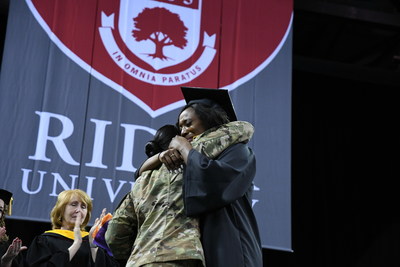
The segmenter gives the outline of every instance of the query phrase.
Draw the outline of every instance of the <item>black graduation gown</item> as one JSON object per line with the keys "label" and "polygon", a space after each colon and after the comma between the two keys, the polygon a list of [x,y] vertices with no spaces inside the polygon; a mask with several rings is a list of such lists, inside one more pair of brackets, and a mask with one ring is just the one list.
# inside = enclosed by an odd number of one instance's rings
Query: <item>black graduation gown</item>
{"label": "black graduation gown", "polygon": [[99,248],[98,249],[95,263],[93,262],[91,254],[88,236],[83,237],[81,246],[70,262],[69,259],[69,253],[68,248],[73,244],[73,240],[60,234],[52,233],[44,233],[35,237],[28,249],[26,260],[28,266],[36,267],[53,266],[59,267],[66,266],[75,266],[73,267],[87,266],[106,267],[119,266],[115,259],[109,256],[103,249]]}
{"label": "black graduation gown", "polygon": [[252,208],[252,201],[253,181],[256,170],[256,160],[252,151],[246,144],[240,143],[231,146],[221,153],[216,159],[212,160],[192,149],[189,153],[187,164],[184,171],[184,183],[183,187],[185,211],[188,216],[199,216],[202,242],[206,260],[206,265],[210,267],[262,267],[262,251],[258,227]]}
{"label": "black graduation gown", "polygon": [[[24,266],[24,255],[25,251],[21,251],[13,260],[11,266],[14,267]],[[9,241],[5,242],[0,242],[0,260],[6,252],[8,248],[11,243],[12,242]]]}

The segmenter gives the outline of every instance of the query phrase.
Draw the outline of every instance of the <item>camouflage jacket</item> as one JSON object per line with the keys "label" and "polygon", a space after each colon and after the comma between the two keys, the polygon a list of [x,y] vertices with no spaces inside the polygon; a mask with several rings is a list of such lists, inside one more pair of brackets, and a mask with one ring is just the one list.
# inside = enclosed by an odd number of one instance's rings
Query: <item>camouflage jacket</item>
{"label": "camouflage jacket", "polygon": [[[170,173],[163,164],[158,170],[145,171],[136,181],[131,192],[126,197],[115,212],[106,232],[106,240],[116,259],[125,259],[129,258],[126,266],[140,266],[144,264],[156,262],[164,262],[189,259],[199,259],[205,264],[203,251],[200,239],[198,220],[185,215],[182,194],[182,173]],[[246,142],[253,136],[254,128],[249,122],[235,121],[209,130],[198,136],[192,143],[193,148],[203,153],[210,158],[214,158],[230,145],[240,142]]]}

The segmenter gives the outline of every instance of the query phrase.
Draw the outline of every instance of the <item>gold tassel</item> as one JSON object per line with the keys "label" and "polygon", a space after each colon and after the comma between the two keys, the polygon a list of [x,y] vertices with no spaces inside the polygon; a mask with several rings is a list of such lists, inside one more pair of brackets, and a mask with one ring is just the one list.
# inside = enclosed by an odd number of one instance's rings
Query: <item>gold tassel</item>
{"label": "gold tassel", "polygon": [[12,213],[12,209],[13,199],[11,196],[10,201],[8,205],[8,214],[10,217]]}

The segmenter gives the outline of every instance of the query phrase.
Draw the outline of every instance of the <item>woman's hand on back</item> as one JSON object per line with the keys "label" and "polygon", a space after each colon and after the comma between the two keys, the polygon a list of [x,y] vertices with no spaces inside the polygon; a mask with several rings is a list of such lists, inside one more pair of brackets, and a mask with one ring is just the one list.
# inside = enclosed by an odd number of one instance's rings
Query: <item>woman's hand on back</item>
{"label": "woman's hand on back", "polygon": [[160,162],[165,164],[168,170],[176,170],[180,168],[183,162],[183,159],[181,155],[178,150],[174,149],[168,149],[158,154],[160,155],[158,157],[158,158]]}
{"label": "woman's hand on back", "polygon": [[183,161],[186,163],[189,152],[192,148],[192,146],[189,141],[185,138],[181,136],[175,136],[171,141],[169,145],[169,149],[172,149],[178,151]]}

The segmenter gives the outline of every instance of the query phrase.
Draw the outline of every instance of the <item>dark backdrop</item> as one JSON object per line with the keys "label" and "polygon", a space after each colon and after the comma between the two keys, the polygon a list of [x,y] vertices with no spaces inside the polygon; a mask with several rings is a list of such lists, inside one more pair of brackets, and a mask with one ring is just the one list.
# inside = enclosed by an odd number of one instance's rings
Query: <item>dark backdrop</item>
{"label": "dark backdrop", "polygon": [[[283,266],[357,266],[400,266],[400,248],[399,189],[397,185],[400,147],[399,120],[399,106],[400,74],[399,70],[400,42],[400,24],[399,7],[397,1],[315,1],[295,1],[293,76],[293,134],[292,161],[293,253],[264,249],[264,266],[274,267]],[[17,235],[28,244],[34,236],[50,228],[50,224],[35,222],[7,220],[7,231],[12,236]],[[8,1],[0,1],[1,50],[3,46]]]}

